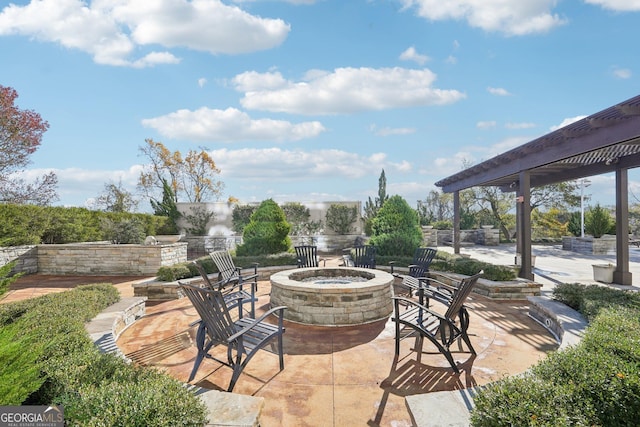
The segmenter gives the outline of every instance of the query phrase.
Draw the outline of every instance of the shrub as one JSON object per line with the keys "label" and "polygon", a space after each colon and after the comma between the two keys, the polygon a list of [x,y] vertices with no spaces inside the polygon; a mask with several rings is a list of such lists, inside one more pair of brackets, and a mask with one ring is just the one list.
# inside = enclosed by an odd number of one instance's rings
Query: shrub
{"label": "shrub", "polygon": [[358,213],[357,209],[354,207],[349,207],[345,205],[337,204],[331,204],[326,213],[326,225],[340,235],[346,235],[353,231],[353,225],[357,219]]}
{"label": "shrub", "polygon": [[204,425],[206,410],[200,401],[181,383],[157,371],[128,364],[120,357],[100,353],[85,331],[83,324],[119,298],[117,290],[110,284],[80,286],[73,290],[0,306],[0,380],[0,405],[37,405],[62,404],[65,408],[65,419],[69,425],[95,425],[110,426],[121,425],[144,426]]}
{"label": "shrub", "polygon": [[524,376],[504,379],[486,387],[475,397],[475,408],[470,416],[473,426],[510,426],[514,425],[545,426],[567,425],[590,426],[633,426],[640,417],[640,357],[640,319],[639,296],[635,293],[595,285],[561,284],[554,291],[554,298],[569,303],[581,310],[591,321],[581,342],[577,345],[551,354],[535,366]]}
{"label": "shrub", "polygon": [[244,244],[238,246],[236,250],[237,255],[244,256],[270,254],[274,254],[286,251],[291,247],[291,241],[288,235],[291,228],[287,222],[283,211],[271,198],[262,202],[256,210],[251,216],[250,223],[244,228],[243,237]]}
{"label": "shrub", "polygon": [[11,283],[15,282],[19,277],[23,275],[23,273],[13,274],[15,275],[10,275],[12,270],[16,266],[16,261],[12,261],[0,267],[0,296],[4,295],[8,290]]}
{"label": "shrub", "polygon": [[249,224],[251,216],[256,209],[256,206],[246,205],[235,205],[232,215],[232,226],[233,230],[238,234],[242,234],[245,227]]}
{"label": "shrub", "polygon": [[157,275],[158,280],[163,281],[171,282],[182,279],[187,278],[195,276],[185,262],[169,266],[164,266],[159,268]]}
{"label": "shrub", "polygon": [[372,236],[369,243],[376,246],[378,254],[382,255],[405,256],[412,256],[416,248],[419,247],[423,239],[422,232],[418,224],[418,219],[416,211],[410,207],[406,201],[398,194],[389,198],[380,209],[371,222]]}
{"label": "shrub", "polygon": [[101,218],[101,225],[106,239],[116,244],[139,244],[143,242],[145,238],[145,235],[142,223],[134,218],[123,218],[118,221],[114,221],[109,218]]}
{"label": "shrub", "polygon": [[585,216],[585,231],[589,234],[593,235],[593,237],[598,238],[610,232],[614,222],[609,211],[597,204],[596,206],[588,211]]}

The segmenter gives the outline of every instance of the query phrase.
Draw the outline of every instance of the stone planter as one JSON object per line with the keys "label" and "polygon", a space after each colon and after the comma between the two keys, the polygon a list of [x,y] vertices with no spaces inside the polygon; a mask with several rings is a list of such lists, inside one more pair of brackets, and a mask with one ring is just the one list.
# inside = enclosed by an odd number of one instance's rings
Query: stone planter
{"label": "stone planter", "polygon": [[615,265],[611,264],[595,264],[591,266],[593,267],[594,280],[599,282],[606,283],[613,283],[613,276],[615,269]]}

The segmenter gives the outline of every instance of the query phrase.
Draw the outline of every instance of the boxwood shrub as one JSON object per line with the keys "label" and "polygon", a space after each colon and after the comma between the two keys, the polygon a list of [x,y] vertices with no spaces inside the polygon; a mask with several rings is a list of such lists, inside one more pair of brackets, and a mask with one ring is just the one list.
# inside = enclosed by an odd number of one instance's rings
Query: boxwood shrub
{"label": "boxwood shrub", "polygon": [[578,345],[552,353],[524,375],[501,380],[482,389],[475,399],[475,407],[471,414],[472,426],[555,426],[562,425],[585,426],[635,426],[640,418],[640,311],[637,306],[638,294],[596,285],[563,284],[556,287],[554,298],[569,302],[589,318],[590,322],[582,340]]}
{"label": "boxwood shrub", "polygon": [[157,371],[128,364],[120,357],[99,353],[84,328],[83,324],[119,298],[117,289],[107,284],[81,286],[73,290],[0,306],[0,379],[0,405],[39,405],[60,404],[65,406],[65,419],[69,425],[113,426],[118,425],[147,426],[203,425],[206,418],[206,410],[201,402],[179,382]]}

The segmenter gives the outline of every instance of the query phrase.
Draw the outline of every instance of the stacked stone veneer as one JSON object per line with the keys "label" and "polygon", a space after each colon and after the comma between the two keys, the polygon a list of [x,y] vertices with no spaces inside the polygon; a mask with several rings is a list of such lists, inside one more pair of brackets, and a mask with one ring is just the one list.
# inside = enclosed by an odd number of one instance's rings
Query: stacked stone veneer
{"label": "stacked stone veneer", "polygon": [[13,274],[22,272],[28,274],[38,273],[37,246],[33,245],[28,246],[24,246],[6,247],[0,248],[0,266],[3,266],[15,260],[16,264],[10,273]]}
{"label": "stacked stone veneer", "polygon": [[179,242],[174,244],[166,245],[119,245],[104,243],[80,244],[63,244],[39,245],[37,249],[37,272],[41,274],[56,274],[63,275],[67,274],[88,275],[146,275],[155,276],[159,268],[187,261],[187,242]]}
{"label": "stacked stone veneer", "polygon": [[[499,245],[499,230],[490,226],[486,226],[479,229],[469,230],[460,230],[460,241],[462,245],[469,244],[475,244],[487,246],[495,246]],[[453,241],[453,230],[439,230],[429,226],[423,226],[422,230],[425,243],[428,246],[442,246],[451,245]]]}
{"label": "stacked stone veneer", "polygon": [[[338,268],[306,268],[282,271],[271,276],[271,292],[270,301],[272,307],[283,305],[288,307],[284,313],[285,319],[299,323],[328,326],[356,325],[376,321],[388,317],[392,311],[392,291],[391,286],[394,280],[393,276],[383,271],[352,268],[336,267]],[[359,276],[369,279],[363,282],[337,283],[324,283],[300,282],[301,278],[316,277],[341,279],[350,276]]]}
{"label": "stacked stone veneer", "polygon": [[562,246],[563,250],[571,251],[583,254],[592,255],[603,255],[615,253],[616,245],[616,236],[609,235],[605,235],[600,238],[594,238],[590,236],[582,238],[583,237],[576,237],[566,236],[562,238]]}

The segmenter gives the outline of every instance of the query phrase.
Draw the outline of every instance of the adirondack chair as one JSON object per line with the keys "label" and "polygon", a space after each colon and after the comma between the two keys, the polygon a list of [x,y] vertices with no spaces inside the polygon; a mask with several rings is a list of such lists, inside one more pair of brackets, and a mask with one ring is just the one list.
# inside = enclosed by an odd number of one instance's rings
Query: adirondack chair
{"label": "adirondack chair", "polygon": [[[285,331],[283,321],[285,306],[273,307],[257,319],[242,316],[242,311],[239,304],[238,318],[233,320],[222,292],[202,288],[178,282],[180,287],[190,300],[201,318],[196,335],[196,344],[198,351],[188,382],[192,381],[203,359],[208,357],[231,368],[233,372],[227,391],[231,392],[243,370],[258,350],[263,348],[269,344],[276,344],[275,349],[279,357],[280,370],[284,370],[283,347],[283,335]],[[217,345],[224,345],[228,348],[226,361],[217,359],[209,354],[210,348]],[[271,315],[276,315],[278,320],[276,326],[264,320]]]}
{"label": "adirondack chair", "polygon": [[[460,372],[454,360],[450,348],[457,340],[462,351],[460,340],[464,341],[471,354],[475,355],[476,351],[471,344],[467,331],[469,324],[469,315],[464,304],[483,271],[475,275],[462,279],[448,304],[444,314],[440,314],[412,299],[401,297],[393,297],[394,309],[392,320],[395,324],[395,354],[399,355],[400,341],[405,338],[412,336],[417,337],[414,349],[420,356],[422,351],[423,339],[426,338],[434,344],[440,353],[444,355],[455,373]],[[408,329],[409,333],[402,336],[402,332]]]}
{"label": "adirondack chair", "polygon": [[[409,270],[409,275],[413,277],[426,277],[430,266],[437,252],[435,249],[431,248],[424,247],[422,248],[417,248],[414,252],[412,263],[408,266]],[[389,262],[391,269],[391,274],[394,274],[395,261]]]}
{"label": "adirondack chair", "polygon": [[369,268],[376,269],[376,262],[375,258],[376,250],[375,246],[369,245],[358,245],[343,255],[343,262],[344,266],[353,267]]}
{"label": "adirondack chair", "polygon": [[251,306],[249,313],[251,317],[255,317],[255,303],[257,300],[256,294],[257,288],[257,282],[253,282],[246,284],[250,289],[248,292],[244,287],[246,285],[242,282],[235,283],[225,282],[224,280],[213,283],[204,268],[200,263],[193,261],[194,266],[196,267],[204,282],[208,289],[219,291],[222,293],[229,309],[235,308],[238,304],[242,305],[248,302]]}
{"label": "adirondack chair", "polygon": [[230,253],[224,249],[219,251],[213,251],[209,253],[209,255],[219,271],[218,280],[224,282],[225,286],[228,283],[240,283],[252,281],[256,282],[256,290],[257,288],[257,280],[258,274],[257,270],[259,263],[253,263],[253,274],[246,275],[242,275],[243,267],[236,267]]}
{"label": "adirondack chair", "polygon": [[294,248],[296,253],[297,261],[297,268],[312,267],[319,267],[319,262],[323,262],[323,266],[326,266],[326,259],[318,258],[317,251],[317,246],[295,246]]}

